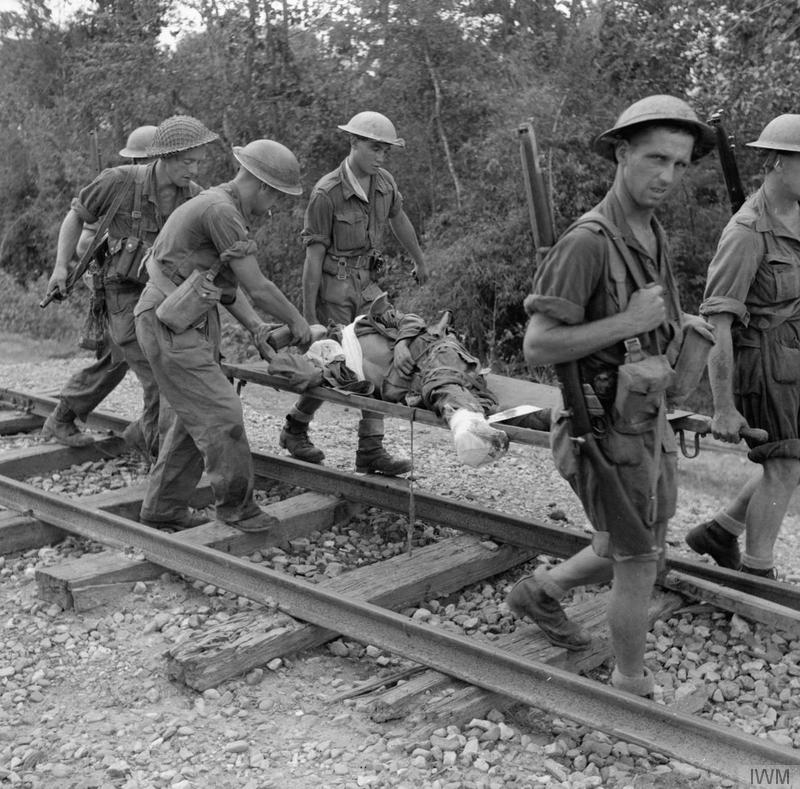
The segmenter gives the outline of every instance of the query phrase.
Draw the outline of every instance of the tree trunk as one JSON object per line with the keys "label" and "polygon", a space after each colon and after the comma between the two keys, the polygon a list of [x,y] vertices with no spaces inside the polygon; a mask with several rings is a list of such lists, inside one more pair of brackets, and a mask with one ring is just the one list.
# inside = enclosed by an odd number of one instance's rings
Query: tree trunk
{"label": "tree trunk", "polygon": [[441,118],[441,90],[437,74],[431,58],[426,43],[424,46],[424,57],[426,65],[434,90],[435,101],[434,106],[433,119],[443,147],[445,157],[450,175],[454,185],[456,201],[456,207],[460,210],[462,206],[462,202],[461,197],[462,191],[459,179],[453,162],[447,137]]}

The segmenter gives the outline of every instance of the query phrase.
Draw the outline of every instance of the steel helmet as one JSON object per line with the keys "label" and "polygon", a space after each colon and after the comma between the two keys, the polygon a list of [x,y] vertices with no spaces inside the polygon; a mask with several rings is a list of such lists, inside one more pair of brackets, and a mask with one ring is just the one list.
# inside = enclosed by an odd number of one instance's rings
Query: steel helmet
{"label": "steel helmet", "polygon": [[300,165],[294,154],[286,146],[271,140],[261,139],[248,143],[245,147],[233,146],[233,154],[237,161],[249,172],[261,181],[278,190],[291,195],[302,195],[302,187],[300,181]]}
{"label": "steel helmet", "polygon": [[800,152],[800,114],[782,114],[773,119],[765,126],[757,140],[746,144],[750,147],[773,150],[795,152]]}
{"label": "steel helmet", "polygon": [[175,115],[165,120],[158,126],[153,139],[145,153],[146,157],[162,157],[199,147],[218,139],[218,135],[205,127],[199,120],[187,115]]}
{"label": "steel helmet", "polygon": [[138,159],[143,158],[147,158],[146,150],[152,143],[158,127],[151,125],[144,125],[133,130],[128,136],[125,147],[119,151],[119,157]]}
{"label": "steel helmet", "polygon": [[598,135],[592,140],[591,147],[597,153],[607,159],[615,161],[615,145],[618,140],[627,138],[628,134],[637,126],[663,123],[684,126],[694,135],[696,140],[692,155],[693,162],[708,153],[716,146],[716,135],[712,127],[700,121],[692,108],[683,100],[670,95],[652,95],[637,101],[622,112],[613,127]]}
{"label": "steel helmet", "polygon": [[405,141],[398,137],[394,125],[385,115],[372,111],[365,111],[354,115],[346,125],[338,125],[339,129],[357,136],[403,148],[405,147]]}

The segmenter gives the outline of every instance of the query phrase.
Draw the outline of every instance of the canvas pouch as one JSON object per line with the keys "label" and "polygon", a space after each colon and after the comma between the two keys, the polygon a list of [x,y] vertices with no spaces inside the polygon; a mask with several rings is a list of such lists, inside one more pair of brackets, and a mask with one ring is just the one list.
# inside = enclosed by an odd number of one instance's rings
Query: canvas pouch
{"label": "canvas pouch", "polygon": [[217,273],[215,269],[205,271],[196,270],[163,300],[156,309],[156,317],[174,333],[179,334],[203,322],[207,313],[219,303],[223,291],[213,284]]}

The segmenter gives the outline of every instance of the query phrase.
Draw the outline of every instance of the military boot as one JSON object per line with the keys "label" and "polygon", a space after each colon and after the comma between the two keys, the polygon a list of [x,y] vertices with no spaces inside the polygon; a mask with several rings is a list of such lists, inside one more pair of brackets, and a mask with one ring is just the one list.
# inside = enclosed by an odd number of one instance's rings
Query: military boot
{"label": "military boot", "polygon": [[180,531],[197,527],[213,520],[206,511],[202,510],[193,511],[188,509],[183,516],[176,518],[167,520],[159,519],[153,519],[140,515],[139,522],[144,525],[161,530],[167,533],[173,533]]}
{"label": "military boot", "polygon": [[401,457],[392,457],[383,446],[384,433],[383,428],[383,419],[373,418],[362,418],[359,423],[359,437],[355,463],[357,472],[369,474],[381,474],[387,476],[396,476],[407,473],[412,470],[412,464],[408,459]]}
{"label": "military boot", "polygon": [[45,421],[41,431],[42,437],[47,440],[51,439],[71,447],[84,447],[94,443],[94,438],[90,435],[79,430],[75,423],[76,414],[60,400],[58,405]]}
{"label": "military boot", "polygon": [[308,435],[308,424],[300,421],[291,416],[287,416],[279,440],[280,447],[286,449],[293,458],[320,465],[324,459],[324,453],[311,442]]}
{"label": "military boot", "polygon": [[741,554],[737,537],[725,529],[713,519],[697,525],[687,533],[685,540],[689,547],[698,554],[709,554],[718,566],[734,570],[740,570],[742,566]]}
{"label": "military boot", "polygon": [[741,572],[746,574],[771,580],[777,580],[777,572],[774,567],[761,569],[759,568],[753,568],[743,564],[739,567]]}
{"label": "military boot", "polygon": [[592,637],[578,625],[568,618],[559,601],[544,590],[542,580],[535,575],[522,578],[513,586],[505,602],[513,614],[519,618],[527,616],[538,626],[553,645],[575,651],[584,649],[591,643]]}

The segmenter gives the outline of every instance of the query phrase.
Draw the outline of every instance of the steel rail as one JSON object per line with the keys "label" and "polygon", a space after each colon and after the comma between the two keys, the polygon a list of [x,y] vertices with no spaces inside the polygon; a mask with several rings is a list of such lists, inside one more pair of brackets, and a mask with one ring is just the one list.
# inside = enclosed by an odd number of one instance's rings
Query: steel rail
{"label": "steel rail", "polygon": [[368,632],[371,644],[462,680],[627,741],[734,780],[746,780],[751,768],[761,765],[800,765],[800,753],[624,693],[549,665],[521,658],[466,637],[435,629],[369,603],[343,597],[318,586],[203,546],[187,544],[172,536],[109,513],[87,508],[7,477],[0,477],[0,502],[11,509],[30,512],[39,519],[96,541],[128,544],[143,553],[148,560],[263,604],[273,600],[288,615],[331,629],[359,641]]}
{"label": "steel rail", "polygon": [[[551,526],[535,518],[523,518],[425,492],[415,485],[414,494],[416,517],[477,535],[487,535],[497,540],[558,557],[569,557],[590,543],[590,538],[585,532],[563,527]],[[311,465],[288,457],[252,453],[257,476],[283,482],[317,492],[330,494],[400,513],[409,513],[408,483],[401,479],[372,476],[357,476],[323,466]],[[743,574],[713,565],[682,558],[667,556],[667,566],[671,569],[718,583],[800,611],[800,586]],[[21,409],[47,415],[57,403],[56,399],[0,388],[0,401]],[[93,429],[121,432],[129,420],[99,411],[90,413],[88,423]]]}

